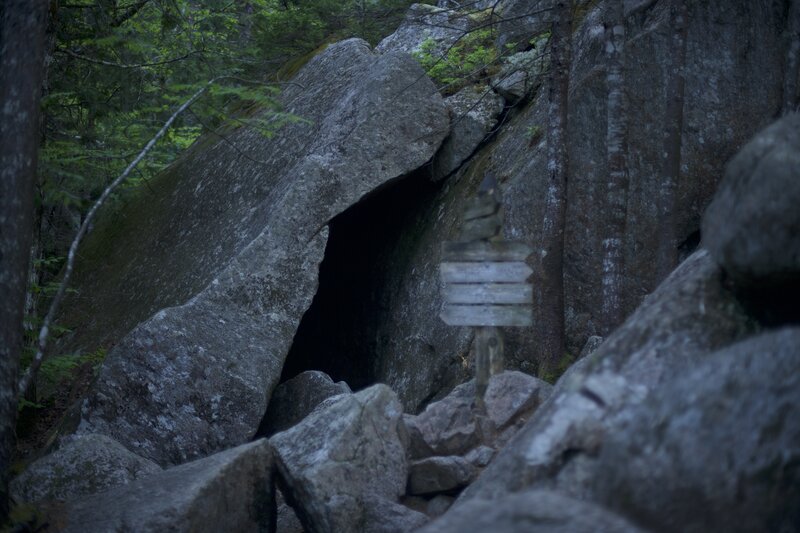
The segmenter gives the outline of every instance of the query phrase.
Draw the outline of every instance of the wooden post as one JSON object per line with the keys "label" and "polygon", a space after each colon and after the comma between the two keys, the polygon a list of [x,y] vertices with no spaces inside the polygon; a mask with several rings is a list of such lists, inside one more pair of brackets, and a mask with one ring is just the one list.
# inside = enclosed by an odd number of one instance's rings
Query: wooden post
{"label": "wooden post", "polygon": [[503,371],[504,361],[503,355],[504,343],[500,327],[530,327],[532,323],[532,286],[525,281],[533,272],[525,261],[533,250],[525,243],[504,241],[501,234],[504,215],[496,185],[490,178],[484,178],[478,197],[468,204],[465,210],[461,238],[458,242],[443,242],[440,269],[445,306],[439,317],[447,324],[453,326],[475,326],[476,407],[479,413],[485,414],[484,396],[491,376]]}

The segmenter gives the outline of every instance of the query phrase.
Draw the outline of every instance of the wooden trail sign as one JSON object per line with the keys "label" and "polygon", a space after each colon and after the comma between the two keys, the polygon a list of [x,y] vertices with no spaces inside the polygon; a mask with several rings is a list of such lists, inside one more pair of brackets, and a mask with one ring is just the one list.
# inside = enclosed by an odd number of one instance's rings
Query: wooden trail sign
{"label": "wooden trail sign", "polygon": [[526,243],[503,241],[501,234],[504,215],[496,185],[488,176],[482,183],[478,197],[470,202],[465,210],[460,241],[442,243],[442,260],[440,267],[444,305],[440,318],[450,326],[476,326],[475,345],[477,407],[485,412],[483,400],[490,375],[500,372],[503,366],[503,340],[498,326],[513,327],[530,327],[532,323],[532,286],[527,281],[533,270],[524,262],[533,251]]}

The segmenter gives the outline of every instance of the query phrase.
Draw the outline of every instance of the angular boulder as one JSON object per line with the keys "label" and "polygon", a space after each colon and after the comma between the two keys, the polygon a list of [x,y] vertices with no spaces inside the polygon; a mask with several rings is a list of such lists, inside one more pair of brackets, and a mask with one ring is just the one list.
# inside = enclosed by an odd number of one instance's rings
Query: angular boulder
{"label": "angular boulder", "polygon": [[494,533],[519,533],[525,531],[534,531],[538,533],[635,533],[643,531],[625,519],[592,503],[574,499],[556,492],[540,490],[534,490],[511,495],[500,501],[484,500],[478,499],[470,501],[466,505],[453,508],[420,530],[420,533],[474,533],[490,531]]}
{"label": "angular boulder", "polygon": [[552,387],[545,382],[517,371],[507,371],[491,377],[485,395],[487,415],[485,421],[475,415],[474,405],[475,397],[475,384],[473,380],[457,387],[446,397],[429,405],[423,412],[416,416],[406,415],[404,420],[409,433],[409,451],[411,458],[416,459],[432,456],[462,455],[479,446],[500,448],[513,432],[524,424],[530,414],[549,397]]}
{"label": "angular boulder", "polygon": [[517,433],[475,482],[467,488],[456,505],[474,498],[495,500],[529,488],[556,488],[563,493],[583,498],[589,493],[597,456],[615,420],[646,397],[648,393],[696,365],[710,353],[748,335],[756,328],[734,296],[723,284],[723,274],[706,250],[699,250],[675,270],[626,322],[592,353],[571,367],[557,384],[553,395],[534,414],[522,430]]}
{"label": "angular boulder", "polygon": [[707,357],[694,368],[661,387],[610,430],[603,446],[594,475],[594,498],[654,529],[693,532],[716,531],[797,531],[800,526],[800,412],[800,328],[795,327],[762,334],[725,348]]}
{"label": "angular boulder", "polygon": [[390,52],[402,52],[410,54],[423,50],[434,57],[439,57],[443,54],[464,35],[470,27],[470,18],[454,10],[441,8],[424,4],[413,4],[409,9],[403,22],[396,31],[382,40],[376,47],[376,51],[383,53]]}
{"label": "angular boulder", "polygon": [[[351,39],[330,46],[306,65],[279,98],[284,109],[301,120],[279,129],[270,139],[245,127],[233,132],[224,140],[202,139],[154,184],[155,198],[143,188],[117,216],[104,218],[85,249],[84,278],[75,282],[80,294],[64,314],[73,320],[73,346],[116,342],[84,407],[79,432],[108,434],[132,451],[163,465],[177,464],[247,441],[255,434],[301,318],[316,292],[318,268],[325,250],[328,221],[377,188],[407,174],[430,160],[449,130],[448,118],[440,96],[414,60],[403,54],[375,54],[363,40]],[[81,321],[83,311],[94,318]]]}
{"label": "angular boulder", "polygon": [[469,86],[444,100],[451,117],[451,133],[444,142],[433,162],[432,173],[432,179],[436,180],[443,179],[459,167],[491,133],[504,106],[503,99],[490,88],[483,86]]}
{"label": "angular boulder", "polygon": [[317,407],[321,402],[333,396],[352,392],[349,386],[343,381],[334,383],[330,376],[321,371],[305,371],[279,385],[275,390],[271,398],[267,412],[258,433],[268,436],[286,429],[298,423]]}
{"label": "angular boulder", "polygon": [[275,517],[274,483],[272,477],[273,457],[267,440],[262,439],[190,463],[175,467],[103,493],[69,501],[60,516],[53,519],[58,530],[66,532],[113,531],[161,532],[273,531]]}
{"label": "angular boulder", "polygon": [[305,528],[312,531],[404,531],[425,517],[399,504],[399,498],[405,491],[408,468],[404,443],[404,429],[401,418],[402,408],[394,392],[385,385],[377,384],[356,394],[344,395],[325,406],[320,406],[299,424],[272,437],[271,441],[275,449],[278,471],[287,488],[285,495],[292,504]]}
{"label": "angular boulder", "polygon": [[795,113],[781,119],[758,134],[744,147],[728,165],[725,176],[703,219],[703,233],[704,241],[715,260],[740,283],[747,285],[778,285],[789,282],[800,283],[800,175],[800,114]]}
{"label": "angular boulder", "polygon": [[162,471],[160,467],[153,462],[133,454],[116,441],[104,435],[91,434],[62,437],[57,450],[35,461],[10,483],[10,492],[18,502],[34,502],[42,500],[66,500],[103,491],[141,479]]}
{"label": "angular boulder", "polygon": [[410,466],[407,493],[413,495],[421,495],[451,491],[462,488],[471,483],[478,473],[477,468],[466,459],[459,456],[435,456],[412,462]]}

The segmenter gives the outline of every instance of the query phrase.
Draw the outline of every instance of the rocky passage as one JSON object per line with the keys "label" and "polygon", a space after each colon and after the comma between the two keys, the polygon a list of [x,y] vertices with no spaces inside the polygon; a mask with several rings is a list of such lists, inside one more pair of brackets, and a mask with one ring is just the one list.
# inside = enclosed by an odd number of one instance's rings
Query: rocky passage
{"label": "rocky passage", "polygon": [[604,2],[576,2],[568,141],[570,159],[565,277],[569,352],[576,360],[553,386],[535,377],[538,357],[535,328],[506,332],[507,371],[491,377],[484,414],[475,410],[470,329],[446,327],[439,319],[439,245],[457,235],[462,209],[487,173],[497,178],[506,210],[505,238],[537,244],[545,196],[547,77],[543,72],[549,1],[480,2],[506,19],[493,39],[506,53],[491,73],[461,88],[437,87],[408,52],[449,47],[483,19],[441,6],[414,5],[399,30],[374,49],[356,38],[331,45],[304,66],[281,96],[285,109],[305,119],[266,139],[242,128],[229,137],[248,157],[217,139],[203,138],[153,185],[157,196],[142,192],[118,212],[106,214],[87,244],[74,297],[64,316],[76,332],[62,349],[113,346],[89,397],[76,406],[48,453],[29,465],[11,484],[16,500],[40,505],[52,530],[95,531],[463,532],[468,531],[800,531],[800,315],[796,306],[800,276],[800,119],[796,113],[781,118],[784,2],[690,2],[681,180],[676,213],[682,263],[663,282],[655,278],[654,196],[658,190],[669,8],[667,0],[625,2],[631,99],[625,293],[626,321],[604,339],[599,338],[602,227],[608,217],[601,195],[606,134],[605,79],[602,57]]}

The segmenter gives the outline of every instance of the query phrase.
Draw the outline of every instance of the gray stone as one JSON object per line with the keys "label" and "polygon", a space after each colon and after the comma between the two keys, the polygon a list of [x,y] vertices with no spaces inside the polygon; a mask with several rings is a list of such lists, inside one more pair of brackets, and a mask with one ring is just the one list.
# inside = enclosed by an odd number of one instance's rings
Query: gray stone
{"label": "gray stone", "polygon": [[462,488],[472,482],[479,470],[466,459],[459,456],[435,456],[412,462],[409,469],[409,473],[407,493],[414,495],[422,495],[449,491]]}
{"label": "gray stone", "polygon": [[446,512],[452,505],[455,500],[453,497],[440,494],[435,496],[428,502],[426,512],[427,515],[433,518],[440,516]]}
{"label": "gray stone", "polygon": [[514,104],[531,95],[534,88],[541,82],[540,77],[545,70],[548,58],[546,49],[549,37],[540,37],[533,41],[532,47],[528,50],[503,57],[500,63],[500,70],[491,80],[491,84],[495,91],[503,97],[510,104]]}
{"label": "gray stone", "polygon": [[614,421],[645,398],[650,390],[657,389],[676,375],[686,371],[709,353],[744,337],[753,331],[753,325],[734,297],[722,283],[723,274],[706,250],[700,250],[688,259],[643,303],[641,307],[592,354],[573,366],[559,381],[553,394],[534,414],[523,429],[503,448],[478,479],[466,489],[457,505],[472,498],[486,499],[503,498],[509,493],[530,488],[556,488],[563,493],[585,498],[589,491],[597,455]]}
{"label": "gray stone", "polygon": [[552,387],[543,381],[516,371],[507,371],[491,377],[485,396],[487,415],[485,422],[475,416],[473,405],[475,398],[474,380],[456,387],[447,397],[431,404],[420,415],[403,417],[409,432],[410,445],[409,451],[412,458],[422,458],[433,455],[463,455],[480,444],[495,447],[502,444],[496,442],[498,433],[508,428],[518,429],[535,409],[548,398]]}
{"label": "gray stone", "polygon": [[[317,409],[297,425],[272,437],[271,441],[276,451],[278,470],[288,489],[286,495],[292,503],[306,529],[313,531],[378,531],[382,527],[390,528],[393,520],[405,523],[411,511],[399,505],[399,498],[405,491],[407,472],[406,454],[401,435],[404,429],[401,422],[402,408],[394,392],[386,386],[379,384],[352,395],[342,395],[336,402],[324,409]],[[374,521],[381,519],[375,506],[388,509],[389,515],[383,524]]]}
{"label": "gray stone", "polygon": [[484,86],[469,86],[444,100],[451,117],[451,132],[442,145],[433,162],[432,177],[435,181],[446,177],[460,166],[488,136],[497,123],[497,119],[503,109],[504,104],[502,98],[489,88]]}
{"label": "gray stone", "polygon": [[61,530],[66,532],[113,531],[159,532],[164,531],[189,532],[246,531],[272,531],[275,518],[275,506],[272,474],[273,458],[268,441],[262,439],[190,463],[175,467],[103,493],[67,502]]}
{"label": "gray stone", "polygon": [[490,531],[494,533],[519,533],[533,531],[540,533],[631,533],[643,531],[624,519],[592,503],[571,498],[555,492],[536,490],[509,495],[501,501],[475,499],[462,506],[453,507],[442,516],[420,530],[420,533],[474,533]]}
{"label": "gray stone", "polygon": [[602,345],[604,338],[600,336],[594,335],[589,337],[580,352],[579,358],[582,358],[592,354],[598,347]]}
{"label": "gray stone", "polygon": [[488,446],[479,446],[465,454],[464,458],[476,467],[482,468],[488,465],[494,457],[496,453],[495,449]]}
{"label": "gray stone", "polygon": [[709,355],[695,367],[655,390],[644,403],[633,409],[610,430],[599,459],[594,480],[595,497],[633,518],[644,526],[660,530],[695,532],[716,531],[798,531],[800,524],[800,412],[800,328],[791,328],[756,336]]}
{"label": "gray stone", "polygon": [[761,132],[743,148],[729,164],[724,178],[703,219],[703,239],[714,258],[738,281],[745,284],[776,285],[789,281],[800,282],[800,164],[800,114],[795,113],[785,117]]}
{"label": "gray stone", "polygon": [[115,440],[103,435],[87,434],[83,435],[63,437],[56,450],[32,463],[18,476],[12,481],[10,487],[11,493],[18,502],[35,502],[41,500],[65,500],[96,493],[140,479],[147,477],[162,470],[159,466],[130,452]]}
{"label": "gray stone", "polygon": [[347,384],[343,382],[334,383],[328,375],[319,371],[305,371],[279,385],[275,390],[270,400],[269,407],[258,433],[268,436],[293,426],[315,409],[317,405],[328,398],[339,394],[352,392]]}
{"label": "gray stone", "polygon": [[381,53],[394,52],[402,52],[410,54],[421,51],[424,42],[428,47],[425,51],[435,57],[440,56],[461,38],[470,27],[470,17],[462,15],[458,10],[443,9],[424,4],[413,4],[409,9],[403,22],[395,32],[382,40],[376,47],[376,51]]}
{"label": "gray stone", "polygon": [[[93,301],[81,300],[78,318],[88,311],[98,323],[69,324],[79,331],[72,344],[88,343],[91,347],[118,340],[104,364],[93,392],[84,405],[80,432],[99,432],[113,437],[134,452],[163,465],[181,463],[249,440],[257,430],[300,320],[314,296],[330,220],[376,188],[409,173],[430,160],[448,131],[448,118],[439,94],[414,60],[403,54],[374,54],[363,40],[353,39],[332,45],[309,62],[279,98],[285,110],[305,120],[282,128],[271,139],[244,127],[231,133],[225,141],[208,138],[200,141],[153,185],[159,192],[155,197],[145,188],[115,217],[105,219],[86,245],[86,261],[79,270],[92,273],[75,284],[79,292]],[[93,256],[103,267],[92,268]]]}
{"label": "gray stone", "polygon": [[417,530],[429,521],[429,517],[422,513],[386,499],[369,496],[365,496],[363,503],[365,511],[363,522],[354,525],[349,529],[336,530],[357,533],[405,533]]}
{"label": "gray stone", "polygon": [[304,533],[305,531],[293,508],[287,503],[280,489],[276,487],[276,533]]}

